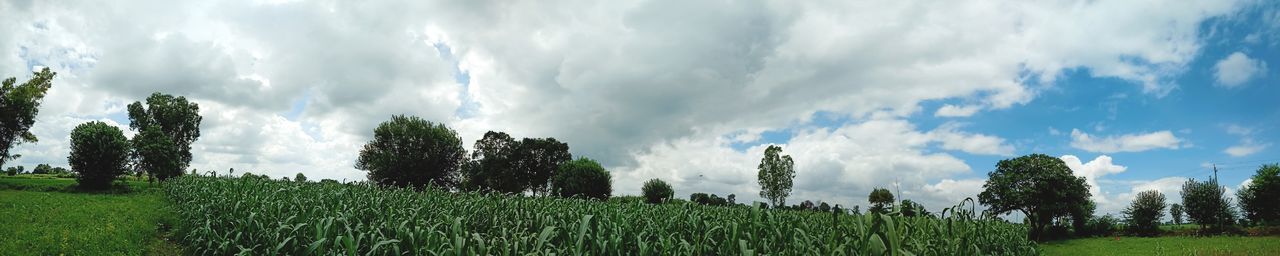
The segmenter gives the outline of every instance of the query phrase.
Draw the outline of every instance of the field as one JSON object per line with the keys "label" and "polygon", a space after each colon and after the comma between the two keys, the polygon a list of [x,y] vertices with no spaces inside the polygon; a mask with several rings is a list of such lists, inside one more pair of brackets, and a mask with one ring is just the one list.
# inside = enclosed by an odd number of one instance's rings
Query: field
{"label": "field", "polygon": [[714,207],[686,204],[648,205],[637,203],[608,203],[570,199],[537,198],[390,189],[358,185],[286,182],[248,178],[181,177],[165,185],[166,194],[173,202],[179,219],[175,238],[179,236],[191,252],[202,255],[219,255],[245,252],[255,255],[295,255],[338,252],[346,254],[481,255],[523,255],[531,253],[565,255],[613,255],[621,253],[644,255],[739,255],[761,253],[776,255],[878,255],[890,252],[907,252],[925,255],[1036,254],[1035,244],[1025,239],[1025,227],[1001,221],[975,220],[963,211],[947,210],[943,219],[890,217],[882,215],[837,215],[828,213],[768,210],[746,207]]}
{"label": "field", "polygon": [[1040,245],[1046,255],[1276,255],[1280,254],[1280,237],[1163,237],[1149,238],[1123,237],[1117,238],[1105,238],[1077,239],[1057,242],[1048,242]]}
{"label": "field", "polygon": [[159,239],[162,223],[166,223],[165,216],[170,216],[164,208],[164,198],[155,193],[140,193],[124,195],[0,190],[0,225],[0,249],[1,254],[10,255],[20,254],[31,255],[118,255],[163,254],[172,247]]}

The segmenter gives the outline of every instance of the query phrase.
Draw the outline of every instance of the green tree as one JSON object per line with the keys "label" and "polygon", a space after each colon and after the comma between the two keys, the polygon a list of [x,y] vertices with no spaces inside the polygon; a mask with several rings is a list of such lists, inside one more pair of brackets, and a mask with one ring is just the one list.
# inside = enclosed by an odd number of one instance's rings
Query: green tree
{"label": "green tree", "polygon": [[1029,219],[1030,231],[1029,237],[1036,240],[1041,239],[1043,232],[1055,218],[1067,216],[1083,207],[1088,207],[1090,193],[1083,177],[1076,177],[1061,159],[1042,154],[1033,154],[999,161],[994,171],[990,172],[983,191],[979,194],[979,202],[988,207],[987,213],[993,215],[1005,214],[1015,211],[1023,213]]}
{"label": "green tree", "polygon": [[655,178],[645,182],[642,186],[642,193],[648,203],[655,204],[660,204],[671,200],[674,195],[674,191],[672,187],[664,181]]}
{"label": "green tree", "polygon": [[1230,199],[1226,196],[1224,187],[1220,186],[1216,179],[1211,179],[1204,181],[1197,181],[1193,179],[1188,179],[1183,185],[1181,193],[1183,204],[1187,214],[1188,219],[1200,225],[1200,233],[1215,233],[1221,231],[1226,227],[1234,222],[1234,214],[1230,206]]}
{"label": "green tree", "polygon": [[127,106],[130,123],[130,129],[140,132],[133,137],[134,148],[138,150],[133,154],[144,171],[161,180],[181,175],[192,159],[191,150],[191,144],[199,138],[202,118],[199,114],[198,104],[188,101],[184,96],[175,97],[171,95],[155,92],[146,99],[145,108],[142,102],[135,102]]}
{"label": "green tree", "polygon": [[427,186],[434,186],[444,188],[452,188],[456,183],[456,175],[465,155],[465,150],[456,132],[442,124],[433,123],[413,116],[395,115],[390,120],[380,124],[374,131],[374,139],[366,144],[361,151],[355,165],[356,169],[367,171],[369,180],[381,185],[421,188]]}
{"label": "green tree", "polygon": [[875,188],[868,196],[868,201],[871,205],[867,212],[883,214],[889,212],[893,207],[895,200],[894,195],[889,190],[882,188]]}
{"label": "green tree", "polygon": [[23,173],[24,166],[12,166],[6,169],[6,171],[8,176],[15,176],[20,173]]}
{"label": "green tree", "polygon": [[527,181],[526,187],[536,195],[538,194],[547,195],[550,181],[559,166],[572,159],[568,144],[558,141],[554,138],[523,138],[516,147],[514,159],[517,172],[524,174]]}
{"label": "green tree", "polygon": [[922,205],[909,199],[906,199],[901,202],[901,212],[903,216],[910,217],[920,216],[925,217],[931,217],[932,213],[930,212]]}
{"label": "green tree", "polygon": [[484,134],[483,138],[475,142],[470,162],[463,168],[464,180],[464,188],[468,190],[477,190],[494,191],[504,193],[518,193],[526,189],[528,174],[515,167],[516,162],[514,156],[519,143],[507,134],[502,132],[489,131]]}
{"label": "green tree", "polygon": [[74,171],[78,173],[76,178],[80,187],[88,189],[99,189],[109,187],[116,178],[125,172],[125,168],[128,162],[129,152],[129,145],[122,132],[119,128],[97,121],[77,125],[73,130],[71,136],[71,151],[67,161]]}
{"label": "green tree", "polygon": [[307,182],[307,177],[302,173],[300,172],[296,174],[294,180],[296,182]]}
{"label": "green tree", "polygon": [[1128,226],[1129,232],[1141,236],[1151,236],[1158,235],[1159,231],[1159,221],[1163,216],[1166,207],[1165,200],[1165,196],[1156,190],[1141,191],[1123,212],[1126,218],[1126,222]]}
{"label": "green tree", "polygon": [[794,162],[789,155],[781,155],[782,148],[775,145],[770,145],[766,150],[763,158],[758,166],[758,180],[761,187],[760,196],[768,200],[772,204],[779,207],[785,205],[785,200],[789,195],[792,189],[793,181],[795,177]]}
{"label": "green tree", "polygon": [[569,161],[559,167],[555,176],[552,180],[552,193],[562,197],[580,197],[596,199],[603,201],[608,199],[612,191],[611,184],[611,177],[610,173],[594,160],[585,157]]}
{"label": "green tree", "polygon": [[39,164],[32,170],[32,174],[51,174],[55,171],[54,170],[50,165],[46,164]]}
{"label": "green tree", "polygon": [[1280,164],[1270,164],[1261,166],[1251,178],[1251,180],[1246,187],[1237,192],[1237,197],[1244,217],[1252,223],[1266,225],[1280,225],[1280,190]]}
{"label": "green tree", "polygon": [[11,77],[0,82],[0,167],[8,161],[20,157],[20,155],[12,154],[11,149],[22,143],[38,143],[38,138],[28,130],[34,125],[43,98],[51,87],[51,82],[57,74],[45,68],[38,72],[34,72],[32,78],[18,85],[16,78]]}
{"label": "green tree", "polygon": [[1185,210],[1181,204],[1171,204],[1169,207],[1169,212],[1173,222],[1173,224],[1177,225],[1181,225],[1183,221],[1183,214]]}

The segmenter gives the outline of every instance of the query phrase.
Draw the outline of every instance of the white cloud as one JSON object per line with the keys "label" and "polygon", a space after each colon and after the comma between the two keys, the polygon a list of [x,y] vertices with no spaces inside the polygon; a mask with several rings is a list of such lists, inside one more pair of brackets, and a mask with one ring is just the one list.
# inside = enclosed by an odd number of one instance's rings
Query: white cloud
{"label": "white cloud", "polygon": [[1233,157],[1241,157],[1251,155],[1262,151],[1271,145],[1269,144],[1255,144],[1251,141],[1243,144],[1233,146],[1226,148],[1223,152]]}
{"label": "white cloud", "polygon": [[1121,173],[1128,169],[1125,166],[1117,165],[1112,162],[1112,158],[1106,155],[1101,155],[1086,163],[1082,163],[1081,159],[1073,155],[1065,155],[1060,157],[1073,172],[1074,175],[1085,178],[1087,183],[1090,187],[1091,198],[1100,205],[1108,204],[1112,203],[1109,197],[1102,190],[1098,180],[1104,176],[1108,175]]}
{"label": "white cloud", "polygon": [[981,106],[972,105],[964,106],[959,106],[947,104],[937,110],[934,115],[938,117],[967,117],[971,116],[980,110],[981,110]]}
{"label": "white cloud", "polygon": [[1264,76],[1267,69],[1267,65],[1265,61],[1253,59],[1241,52],[1234,52],[1227,57],[1217,62],[1214,66],[1215,76],[1217,85],[1229,88],[1234,88],[1242,85],[1255,77]]}
{"label": "white cloud", "polygon": [[1116,136],[1096,137],[1080,131],[1074,128],[1071,133],[1072,140],[1070,145],[1075,148],[1085,150],[1091,152],[1110,153],[1123,152],[1138,152],[1156,149],[1177,149],[1183,146],[1182,140],[1173,135],[1173,133],[1167,130],[1148,133],[1126,134]]}

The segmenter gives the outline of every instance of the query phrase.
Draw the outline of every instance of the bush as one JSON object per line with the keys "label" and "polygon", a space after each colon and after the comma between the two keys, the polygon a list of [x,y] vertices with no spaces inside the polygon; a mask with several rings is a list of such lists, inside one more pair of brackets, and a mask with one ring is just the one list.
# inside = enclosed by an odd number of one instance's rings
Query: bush
{"label": "bush", "polygon": [[129,144],[119,128],[97,121],[77,125],[73,130],[71,136],[71,150],[68,161],[73,171],[78,173],[77,180],[80,187],[90,189],[108,188],[119,175],[124,174],[129,154]]}
{"label": "bush", "polygon": [[642,187],[642,193],[646,202],[653,204],[659,204],[671,200],[674,194],[674,191],[670,185],[663,181],[655,178],[645,182]]}
{"label": "bush", "polygon": [[597,162],[588,158],[580,158],[562,164],[558,169],[552,181],[553,193],[561,197],[580,197],[607,200],[612,192],[611,183],[611,174],[606,170]]}
{"label": "bush", "polygon": [[1164,195],[1154,190],[1147,190],[1139,193],[1129,206],[1123,212],[1126,217],[1128,231],[1132,234],[1140,236],[1154,236],[1159,234],[1159,221],[1163,216],[1166,205]]}
{"label": "bush", "polygon": [[355,165],[356,169],[367,171],[369,180],[381,185],[421,188],[427,186],[434,186],[451,189],[456,183],[455,178],[465,154],[461,139],[455,131],[442,124],[434,123],[412,116],[395,115],[390,121],[381,123],[374,131],[374,139],[366,144],[361,151]]}
{"label": "bush", "polygon": [[1095,236],[1110,236],[1114,234],[1119,221],[1118,219],[1110,215],[1103,215],[1105,216],[1090,218],[1084,228],[1085,229],[1076,232],[1077,236],[1082,236],[1086,237]]}

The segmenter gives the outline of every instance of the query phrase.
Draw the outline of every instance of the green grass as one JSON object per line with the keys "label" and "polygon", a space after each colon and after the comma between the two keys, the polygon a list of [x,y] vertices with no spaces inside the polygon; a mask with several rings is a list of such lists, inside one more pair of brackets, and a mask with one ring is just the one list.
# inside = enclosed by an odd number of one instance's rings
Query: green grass
{"label": "green grass", "polygon": [[118,255],[173,254],[174,247],[158,238],[166,228],[160,223],[172,224],[172,215],[165,207],[164,198],[156,193],[104,194],[0,190],[0,228],[0,255]]}
{"label": "green grass", "polygon": [[1118,241],[1115,237],[1101,238],[1075,239],[1063,241],[1049,242],[1040,245],[1045,255],[1280,255],[1280,237],[1242,237],[1222,236],[1220,237],[1160,237],[1152,238],[1120,237]]}
{"label": "green grass", "polygon": [[[75,179],[58,177],[53,175],[39,174],[22,174],[14,176],[0,176],[0,190],[14,190],[33,191],[56,192],[81,192],[76,187],[77,183]],[[113,188],[105,191],[91,191],[97,193],[126,193],[136,191],[148,190],[156,186],[138,178],[128,177],[117,181]]]}

